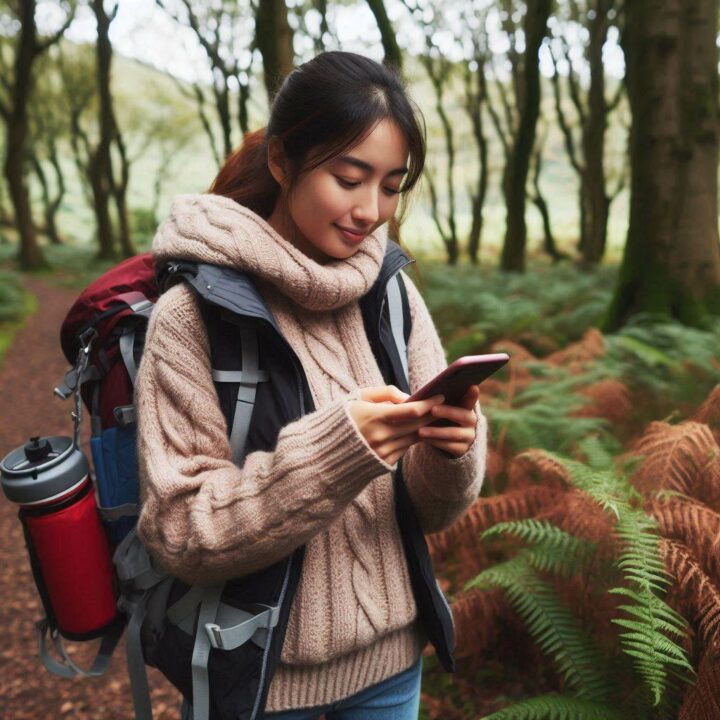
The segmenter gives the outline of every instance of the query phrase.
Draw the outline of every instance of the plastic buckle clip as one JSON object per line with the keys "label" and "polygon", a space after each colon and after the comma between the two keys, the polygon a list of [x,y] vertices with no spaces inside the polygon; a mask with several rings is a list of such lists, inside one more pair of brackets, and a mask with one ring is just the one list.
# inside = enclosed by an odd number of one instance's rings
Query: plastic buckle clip
{"label": "plastic buckle clip", "polygon": [[204,626],[209,638],[211,646],[216,649],[225,650],[224,645],[220,631],[221,630],[220,626],[214,623],[208,623]]}

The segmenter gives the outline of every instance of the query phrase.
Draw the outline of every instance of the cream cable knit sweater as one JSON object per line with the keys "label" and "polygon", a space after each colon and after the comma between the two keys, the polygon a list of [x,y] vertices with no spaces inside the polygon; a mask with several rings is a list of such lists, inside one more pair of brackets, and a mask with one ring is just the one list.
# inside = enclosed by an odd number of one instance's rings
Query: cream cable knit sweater
{"label": "cream cable knit sweater", "polygon": [[[226,198],[207,194],[178,196],[155,238],[152,251],[157,259],[181,257],[231,266],[252,273],[263,298],[305,368],[317,410],[282,428],[274,452],[250,452],[242,468],[233,465],[226,427],[211,377],[207,337],[192,290],[177,284],[160,298],[152,315],[137,380],[138,446],[143,505],[138,530],[151,553],[173,574],[189,583],[208,582],[253,572],[288,555],[301,544],[307,544],[302,576],[291,611],[280,663],[269,690],[266,712],[326,704],[340,700],[406,669],[418,659],[426,640],[415,621],[417,614],[394,512],[391,466],[378,457],[362,437],[344,406],[358,387],[384,384],[365,334],[357,300],[371,287],[380,270],[387,241],[387,225],[370,235],[353,257],[320,265],[297,250],[258,215]],[[477,439],[464,456],[455,459],[421,441],[408,449],[403,461],[405,479],[425,533],[438,532],[453,523],[478,496],[484,474],[487,427],[478,404]],[[408,346],[411,389],[416,390],[448,364],[425,303],[406,274],[413,324]]]}

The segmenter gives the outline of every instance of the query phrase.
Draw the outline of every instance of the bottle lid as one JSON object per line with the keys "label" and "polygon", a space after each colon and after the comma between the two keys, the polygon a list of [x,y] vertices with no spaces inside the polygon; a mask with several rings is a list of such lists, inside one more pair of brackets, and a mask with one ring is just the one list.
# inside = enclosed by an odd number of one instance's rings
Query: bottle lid
{"label": "bottle lid", "polygon": [[4,493],[10,501],[23,505],[38,505],[61,499],[83,484],[89,473],[88,463],[82,451],[74,445],[73,439],[65,436],[34,436],[24,445],[10,452],[0,463],[0,480]]}

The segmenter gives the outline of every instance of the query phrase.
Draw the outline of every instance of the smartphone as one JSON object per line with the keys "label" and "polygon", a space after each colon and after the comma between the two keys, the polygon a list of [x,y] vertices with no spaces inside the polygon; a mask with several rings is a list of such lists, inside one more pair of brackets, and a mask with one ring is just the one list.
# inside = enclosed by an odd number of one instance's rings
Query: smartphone
{"label": "smartphone", "polygon": [[[430,381],[403,402],[422,400],[440,394],[444,395],[446,404],[458,406],[470,385],[479,384],[506,364],[510,359],[508,354],[502,353],[481,355],[465,356],[456,360]],[[454,425],[451,421],[441,418],[430,425]]]}

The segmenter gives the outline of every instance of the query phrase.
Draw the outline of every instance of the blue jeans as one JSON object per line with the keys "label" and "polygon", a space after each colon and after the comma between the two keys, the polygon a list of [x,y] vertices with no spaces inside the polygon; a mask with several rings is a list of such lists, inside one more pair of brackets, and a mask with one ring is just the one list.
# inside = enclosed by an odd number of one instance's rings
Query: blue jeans
{"label": "blue jeans", "polygon": [[342,700],[323,706],[270,713],[266,713],[267,720],[318,720],[324,712],[326,720],[417,720],[419,713],[421,680],[422,676],[422,656],[416,664],[404,671]]}

